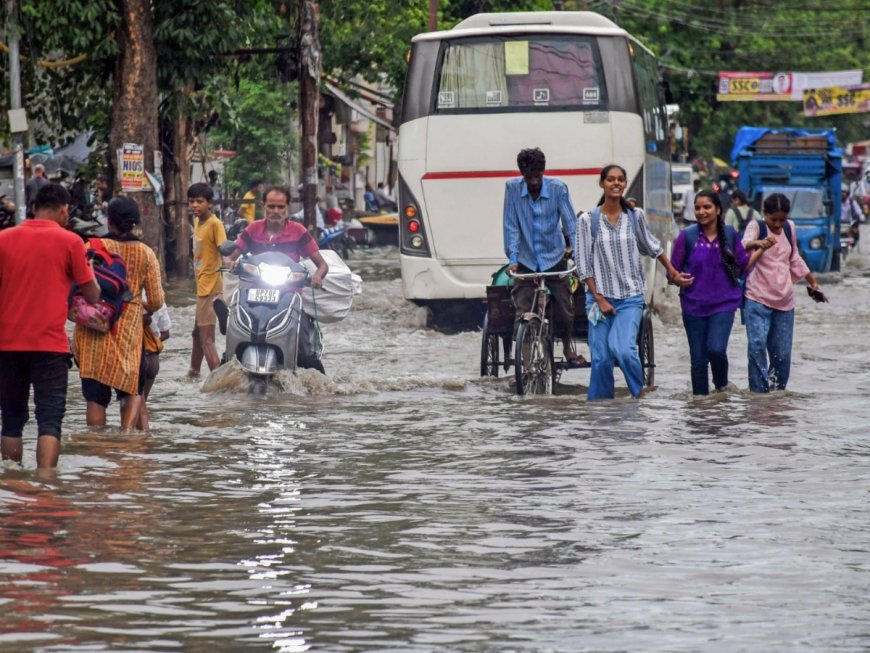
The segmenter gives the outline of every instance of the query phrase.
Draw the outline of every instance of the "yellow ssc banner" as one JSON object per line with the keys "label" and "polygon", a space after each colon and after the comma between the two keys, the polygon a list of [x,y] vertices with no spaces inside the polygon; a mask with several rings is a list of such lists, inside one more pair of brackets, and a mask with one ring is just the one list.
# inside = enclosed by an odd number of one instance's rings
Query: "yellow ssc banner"
{"label": "yellow ssc banner", "polygon": [[808,89],[804,91],[803,103],[804,115],[811,117],[818,117],[831,115],[865,113],[870,111],[870,83],[856,86],[838,87],[819,89]]}

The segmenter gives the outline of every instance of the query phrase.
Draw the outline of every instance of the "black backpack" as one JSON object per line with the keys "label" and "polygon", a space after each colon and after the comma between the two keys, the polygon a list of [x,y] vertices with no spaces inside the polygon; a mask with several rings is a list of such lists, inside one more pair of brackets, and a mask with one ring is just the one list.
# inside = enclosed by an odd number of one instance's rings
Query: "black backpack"
{"label": "black backpack", "polygon": [[736,213],[738,225],[738,231],[742,234],[745,230],[748,224],[754,219],[755,213],[754,209],[749,205],[747,214],[744,218],[739,210],[733,209]]}
{"label": "black backpack", "polygon": [[[791,247],[792,255],[794,251],[794,241],[793,230],[794,226],[789,219],[787,220],[783,228],[787,239]],[[765,221],[762,219],[757,221],[759,228],[758,240],[762,240],[768,236],[768,229]]]}

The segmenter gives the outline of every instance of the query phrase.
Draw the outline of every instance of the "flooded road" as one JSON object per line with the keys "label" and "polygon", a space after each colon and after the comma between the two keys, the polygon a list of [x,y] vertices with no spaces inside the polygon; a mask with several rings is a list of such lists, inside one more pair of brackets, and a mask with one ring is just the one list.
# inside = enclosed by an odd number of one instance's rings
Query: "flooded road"
{"label": "flooded road", "polygon": [[793,371],[789,392],[751,397],[746,389],[745,333],[737,325],[730,346],[732,390],[718,397],[691,398],[687,348],[675,297],[655,321],[657,388],[642,399],[585,403],[586,370],[567,372],[554,397],[521,400],[511,395],[506,379],[479,379],[480,333],[446,335],[425,328],[425,312],[403,301],[394,249],[359,251],[350,262],[366,282],[349,319],[325,328],[327,377],[308,371],[283,378],[264,400],[248,397],[242,376],[231,371],[209,381],[210,392],[186,378],[193,313],[187,288],[171,293],[173,326],[151,401],[152,433],[121,436],[114,404],[106,430],[88,431],[75,375],[57,480],[42,480],[35,474],[33,425],[26,430],[24,468],[7,465],[0,472],[0,651],[687,651],[866,651],[870,646],[870,476],[868,468],[870,361],[864,330],[870,321],[870,260],[852,256],[844,273],[822,281],[832,303],[817,307],[799,290]]}

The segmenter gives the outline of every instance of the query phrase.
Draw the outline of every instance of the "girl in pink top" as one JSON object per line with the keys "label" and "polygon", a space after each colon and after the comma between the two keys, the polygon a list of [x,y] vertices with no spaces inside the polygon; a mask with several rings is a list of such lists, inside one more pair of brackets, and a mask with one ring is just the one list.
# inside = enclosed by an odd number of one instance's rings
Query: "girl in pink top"
{"label": "girl in pink top", "polygon": [[[816,301],[828,301],[819,289],[818,282],[801,257],[797,245],[795,226],[788,218],[790,203],[787,197],[779,192],[766,197],[763,206],[764,221],[768,235],[761,240],[759,220],[748,223],[742,243],[748,252],[759,248],[767,250],[747,278],[745,285],[744,317],[748,341],[749,385],[752,392],[768,392],[772,389],[785,390],[790,372],[795,300],[794,283],[803,277],[807,281],[809,294]],[[789,229],[791,238],[786,235],[784,229]]]}

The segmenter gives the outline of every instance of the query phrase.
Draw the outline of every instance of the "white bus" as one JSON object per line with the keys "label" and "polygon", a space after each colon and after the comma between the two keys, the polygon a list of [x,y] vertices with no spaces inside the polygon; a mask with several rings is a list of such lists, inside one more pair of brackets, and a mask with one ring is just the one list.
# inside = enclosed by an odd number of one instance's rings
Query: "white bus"
{"label": "white bus", "polygon": [[[676,229],[672,211],[666,110],[660,75],[653,54],[636,39],[608,19],[591,12],[478,13],[450,30],[421,34],[413,38],[399,133],[398,184],[401,273],[405,298],[437,310],[440,304],[457,300],[483,300],[492,274],[507,261],[503,250],[502,219],[505,180],[518,175],[516,156],[522,148],[540,147],[547,157],[547,174],[567,182],[576,211],[591,209],[599,200],[598,172],[608,163],[618,163],[628,171],[629,195],[636,198],[659,236],[669,244]],[[656,281],[655,262],[650,262],[649,302]]]}

